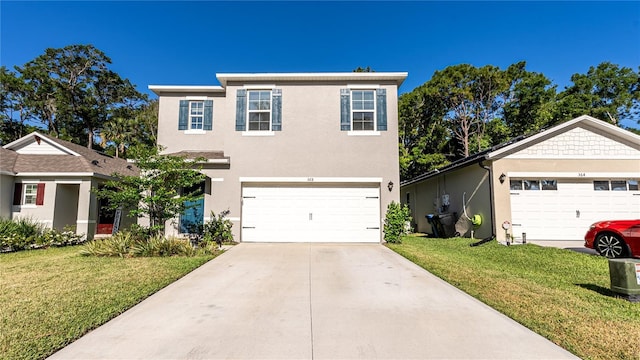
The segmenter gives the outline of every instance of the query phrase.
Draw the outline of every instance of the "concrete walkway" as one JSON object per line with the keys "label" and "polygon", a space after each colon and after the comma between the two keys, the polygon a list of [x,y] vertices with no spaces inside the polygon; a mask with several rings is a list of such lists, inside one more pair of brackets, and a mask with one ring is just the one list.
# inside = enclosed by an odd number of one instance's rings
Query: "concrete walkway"
{"label": "concrete walkway", "polygon": [[571,354],[434,276],[381,245],[307,244],[244,244],[238,245],[52,356],[51,359],[566,359],[575,357]]}

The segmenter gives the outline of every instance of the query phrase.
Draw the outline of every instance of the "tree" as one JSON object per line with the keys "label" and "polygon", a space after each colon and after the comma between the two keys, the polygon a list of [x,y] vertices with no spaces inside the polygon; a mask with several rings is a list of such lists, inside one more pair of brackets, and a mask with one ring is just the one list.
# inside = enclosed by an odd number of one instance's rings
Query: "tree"
{"label": "tree", "polygon": [[126,119],[121,117],[114,117],[109,120],[103,125],[99,135],[101,140],[100,145],[106,149],[110,143],[113,143],[115,151],[115,157],[119,158],[120,153],[124,152],[134,138],[132,121]]}
{"label": "tree", "polygon": [[21,67],[16,68],[30,88],[30,92],[25,104],[40,120],[50,133],[57,137],[62,137],[77,143],[85,143],[90,149],[97,131],[116,109],[123,107],[134,107],[144,103],[146,97],[135,90],[133,85],[108,68],[112,60],[101,51],[91,45],[70,45],[63,48],[47,48],[44,53]]}
{"label": "tree", "polygon": [[132,146],[137,147],[142,147],[155,148],[157,140],[158,112],[158,100],[153,100],[133,110],[122,108],[118,109],[111,118],[104,123],[98,135],[100,139],[100,144],[105,150],[105,151],[118,157],[127,157],[127,149]]}
{"label": "tree", "polygon": [[0,144],[10,142],[21,137],[28,132],[34,130],[34,127],[25,123],[32,117],[32,113],[25,103],[29,92],[28,85],[22,79],[3,65],[0,69]]}
{"label": "tree", "polygon": [[428,94],[423,86],[415,89],[411,92],[399,96],[399,147],[401,179],[408,179],[444,165],[448,162],[447,156],[449,152],[450,134],[443,120],[444,108],[438,99]]}
{"label": "tree", "polygon": [[531,72],[525,71],[526,63],[523,61],[512,65],[507,68],[506,73],[507,80],[510,84],[504,95],[505,101],[502,111],[504,123],[510,129],[509,133],[510,137],[515,137],[529,133],[538,131],[554,123],[554,116],[556,96],[556,86],[551,84],[550,80],[540,73]]}
{"label": "tree", "polygon": [[590,67],[586,74],[574,74],[571,78],[573,84],[560,93],[556,116],[558,120],[563,121],[585,114],[607,121],[617,125],[622,118],[637,120],[640,124],[640,67],[637,73],[633,69],[606,62],[604,62],[595,67]]}
{"label": "tree", "polygon": [[436,71],[431,79],[425,84],[428,94],[443,104],[446,110],[444,116],[457,143],[460,156],[465,157],[469,156],[471,145],[475,142],[478,151],[487,146],[483,142],[486,123],[494,118],[500,108],[500,94],[504,93],[506,83],[502,71],[498,68],[490,65],[480,68],[475,68],[467,63],[448,67],[441,71]]}
{"label": "tree", "polygon": [[[112,174],[119,179],[108,181],[105,186],[96,191],[98,198],[108,199],[108,207],[112,209],[118,208],[129,209],[129,216],[146,217],[150,220],[150,230],[159,233],[164,233],[165,223],[183,213],[186,208],[185,202],[193,202],[201,196],[194,192],[185,194],[182,190],[204,181],[206,176],[191,166],[195,163],[182,157],[159,154],[160,148],[147,149],[143,147],[132,149],[135,156],[135,162],[140,171],[140,176],[123,176],[119,174]],[[196,163],[205,159],[195,159]]]}
{"label": "tree", "polygon": [[358,67],[357,68],[352,71],[354,72],[374,72],[376,71],[370,68],[372,67],[368,66],[366,68]]}

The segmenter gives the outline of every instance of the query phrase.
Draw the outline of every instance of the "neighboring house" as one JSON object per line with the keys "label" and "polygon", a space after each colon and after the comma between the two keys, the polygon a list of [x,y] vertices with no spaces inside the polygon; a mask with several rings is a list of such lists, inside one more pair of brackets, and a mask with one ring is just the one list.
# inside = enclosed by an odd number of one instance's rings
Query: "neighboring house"
{"label": "neighboring house", "polygon": [[[122,159],[118,159],[69,142],[34,132],[0,148],[0,217],[9,219],[24,218],[31,218],[42,223],[48,227],[61,230],[68,226],[75,227],[78,234],[86,234],[88,239],[92,239],[96,233],[110,234],[114,223],[115,212],[105,209],[92,190],[111,178],[112,173],[117,172],[124,175],[138,175],[138,169]],[[126,226],[136,221],[122,214],[120,226]]]}
{"label": "neighboring house", "polygon": [[164,153],[181,154],[192,158],[203,156],[208,160],[200,164],[207,179],[200,187],[205,197],[168,228],[168,233],[187,233],[190,224],[209,220],[211,211],[216,214],[229,209],[235,239],[248,242],[381,242],[383,218],[388,204],[399,199],[399,185],[397,92],[408,73],[355,73],[294,73],[216,74],[221,86],[149,86],[159,97],[158,144],[165,147]]}
{"label": "neighboring house", "polygon": [[[483,238],[495,234],[500,242],[506,239],[503,223],[510,224],[509,234],[520,242],[524,232],[527,240],[582,240],[590,225],[598,220],[629,219],[640,219],[640,136],[592,117],[584,115],[534,135],[503,144],[404,182],[401,187],[401,200],[410,207],[418,231],[432,233],[432,228],[425,216],[429,214],[455,214],[455,219],[464,218],[458,225],[465,225],[464,205],[468,218],[478,213],[482,218],[482,224],[475,229],[475,238]],[[469,226],[467,236],[475,227]]]}

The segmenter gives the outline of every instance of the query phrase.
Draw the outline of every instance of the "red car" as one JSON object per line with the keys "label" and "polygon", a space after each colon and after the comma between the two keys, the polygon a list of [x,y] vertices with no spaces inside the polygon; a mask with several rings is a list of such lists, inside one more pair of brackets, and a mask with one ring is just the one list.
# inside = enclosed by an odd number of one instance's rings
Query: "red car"
{"label": "red car", "polygon": [[640,257],[640,220],[614,220],[612,221],[603,221],[592,224],[585,236],[585,247],[596,250],[601,255],[609,258],[632,257]]}

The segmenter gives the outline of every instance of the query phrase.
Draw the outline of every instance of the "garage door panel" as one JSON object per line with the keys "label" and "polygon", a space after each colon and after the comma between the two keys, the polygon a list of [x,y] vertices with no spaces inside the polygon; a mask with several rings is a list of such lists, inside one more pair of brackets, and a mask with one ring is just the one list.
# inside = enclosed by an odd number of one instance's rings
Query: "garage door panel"
{"label": "garage door panel", "polygon": [[594,191],[592,180],[586,180],[579,181],[558,181],[558,190],[516,191],[511,192],[511,201],[513,232],[514,236],[520,237],[523,232],[527,234],[527,238],[533,240],[582,240],[590,225],[597,221],[612,219],[634,219],[640,217],[640,197],[629,191]]}
{"label": "garage door panel", "polygon": [[250,242],[380,242],[380,211],[379,188],[367,187],[262,187],[244,186],[243,191],[242,228],[242,240]]}

